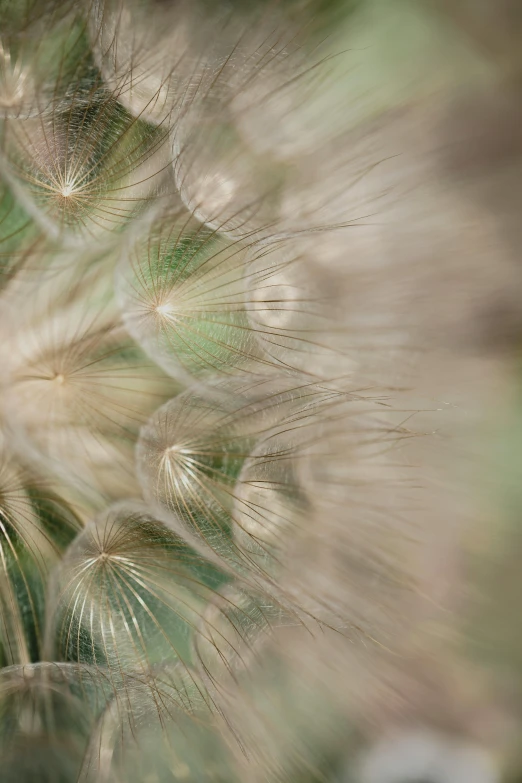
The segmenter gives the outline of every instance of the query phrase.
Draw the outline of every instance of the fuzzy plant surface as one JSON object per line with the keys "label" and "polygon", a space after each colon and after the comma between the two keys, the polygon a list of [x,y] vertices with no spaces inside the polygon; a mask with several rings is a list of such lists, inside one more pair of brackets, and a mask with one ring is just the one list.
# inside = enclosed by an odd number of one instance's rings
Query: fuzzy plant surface
{"label": "fuzzy plant surface", "polygon": [[520,589],[520,342],[522,331],[519,191],[522,183],[520,13],[517,0],[15,0],[0,0],[0,780],[5,783],[494,783],[518,781],[522,764],[522,646],[518,623]]}

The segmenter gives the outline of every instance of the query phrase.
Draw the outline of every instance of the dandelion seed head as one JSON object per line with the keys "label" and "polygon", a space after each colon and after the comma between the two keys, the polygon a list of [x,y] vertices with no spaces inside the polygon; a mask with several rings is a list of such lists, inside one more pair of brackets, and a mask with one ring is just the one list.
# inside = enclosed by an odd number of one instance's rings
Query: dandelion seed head
{"label": "dandelion seed head", "polygon": [[[9,17],[0,51],[1,176],[7,184],[0,194],[2,301],[6,306],[0,380],[2,430],[13,453],[0,451],[0,665],[43,659],[68,663],[0,672],[0,715],[14,715],[0,730],[0,751],[9,779],[23,779],[38,750],[69,767],[64,776],[51,765],[33,779],[156,781],[171,778],[284,782],[330,776],[321,763],[345,751],[346,736],[353,737],[352,691],[371,693],[371,713],[398,701],[382,661],[390,654],[403,664],[431,619],[438,616],[443,553],[452,571],[458,530],[437,549],[445,515],[453,527],[459,504],[443,500],[447,484],[430,493],[424,449],[406,450],[403,442],[416,439],[410,379],[393,351],[422,352],[435,334],[444,346],[460,328],[464,289],[480,288],[489,299],[496,268],[479,284],[463,223],[477,235],[473,249],[488,245],[481,211],[455,210],[450,178],[430,163],[439,146],[434,123],[412,121],[423,96],[407,93],[418,74],[410,67],[389,108],[388,74],[352,65],[384,51],[364,40],[365,24],[382,29],[365,2],[346,2],[355,15],[324,38],[311,0],[85,0],[0,0]],[[81,506],[82,524],[64,524],[50,485]],[[30,246],[27,289],[11,271],[13,253]],[[343,0],[318,0],[318,18],[324,8],[340,13]],[[96,691],[95,725],[81,704]],[[106,683],[100,690],[83,685],[89,671]],[[10,695],[23,691],[31,697],[11,710]],[[12,724],[19,731],[14,744],[3,743]],[[418,26],[413,17],[404,28],[410,39]],[[421,432],[427,442],[438,429],[432,425]],[[437,104],[439,90],[429,90],[428,102]],[[388,690],[386,705],[373,694]],[[385,757],[381,782],[391,772]]]}

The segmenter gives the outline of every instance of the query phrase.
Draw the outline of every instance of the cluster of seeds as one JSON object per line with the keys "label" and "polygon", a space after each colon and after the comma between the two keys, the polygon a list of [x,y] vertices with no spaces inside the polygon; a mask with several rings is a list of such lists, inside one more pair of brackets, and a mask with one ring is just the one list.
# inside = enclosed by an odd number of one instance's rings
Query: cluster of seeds
{"label": "cluster of seeds", "polygon": [[[499,217],[465,189],[477,172],[464,170],[462,186],[451,184],[443,165],[453,57],[467,85],[484,87],[482,56],[471,46],[447,55],[447,72],[421,71],[401,95],[377,89],[370,69],[355,78],[352,65],[364,50],[370,2],[160,0],[0,0],[0,666],[0,762],[2,780],[45,783],[312,781],[330,779],[348,751],[371,738],[399,660],[424,661],[432,627],[441,627],[458,577],[441,580],[437,563],[456,550],[469,517],[447,468],[446,430],[463,427],[457,399],[442,416],[444,394],[481,393],[467,364],[481,342],[480,323],[493,287],[485,253],[501,254],[493,286],[501,301],[509,302],[522,282],[498,233]],[[512,338],[519,322],[506,306],[500,332]],[[472,280],[464,295],[453,295],[461,274]],[[454,25],[445,11],[433,24]],[[443,653],[457,669],[450,644]]]}

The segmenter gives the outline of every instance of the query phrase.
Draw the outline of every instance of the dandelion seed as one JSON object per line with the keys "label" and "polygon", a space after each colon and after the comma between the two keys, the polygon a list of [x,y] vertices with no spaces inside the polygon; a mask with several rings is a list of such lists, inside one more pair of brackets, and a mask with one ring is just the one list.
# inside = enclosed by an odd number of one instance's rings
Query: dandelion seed
{"label": "dandelion seed", "polygon": [[116,281],[125,324],[129,331],[152,358],[174,377],[183,382],[196,378],[205,380],[216,374],[249,373],[260,353],[254,333],[248,327],[245,305],[246,296],[243,279],[244,251],[242,247],[229,242],[179,209],[166,211],[152,226],[148,235],[141,238],[130,248],[123,248]]}
{"label": "dandelion seed", "polygon": [[[292,370],[309,373],[311,379],[350,376],[362,351],[357,344],[362,338],[362,329],[349,340],[348,327],[338,323],[346,305],[331,276],[319,271],[307,254],[301,257],[287,240],[232,242],[179,210],[166,209],[151,226],[150,232],[131,246],[122,248],[116,283],[125,325],[147,353],[174,377],[185,383],[195,379],[206,382],[219,375],[248,377],[277,367],[281,372]],[[391,337],[382,337],[388,344]]]}
{"label": "dandelion seed", "polygon": [[181,523],[186,533],[197,536],[213,550],[226,551],[229,542],[230,514],[233,487],[243,460],[249,450],[248,433],[241,433],[241,423],[249,425],[248,416],[240,417],[236,426],[226,406],[217,407],[189,391],[159,409],[142,431],[137,450],[138,473],[145,497],[159,508],[172,513],[174,525]]}
{"label": "dandelion seed", "polygon": [[190,633],[204,606],[222,580],[220,574],[182,542],[169,528],[152,516],[143,505],[127,503],[111,507],[89,523],[67,551],[54,580],[47,633],[48,652],[60,658],[105,669],[115,691],[132,687],[133,677],[139,677],[154,690],[154,667],[169,661],[179,661],[184,672],[189,662],[187,646]]}
{"label": "dandelion seed", "polygon": [[[281,527],[279,533],[283,542],[285,521],[276,519],[276,509],[269,510],[267,506],[255,506],[256,499],[250,497],[248,479],[241,480],[241,472],[252,470],[244,466],[264,463],[254,445],[272,433],[283,432],[281,443],[285,441],[284,431],[299,428],[301,422],[339,395],[333,390],[314,386],[302,378],[296,384],[296,378],[290,375],[266,379],[253,376],[249,381],[223,382],[212,385],[213,396],[189,389],[159,409],[141,430],[136,453],[137,471],[144,496],[162,515],[167,514],[171,526],[201,551],[226,568],[267,590],[267,581],[279,592],[272,580],[277,561],[278,546],[267,532],[269,541],[248,532],[250,525]],[[281,496],[299,494],[298,485],[291,480],[285,485],[285,476],[276,481]],[[275,499],[269,491],[261,491],[257,499],[269,504]],[[265,464],[277,461],[277,448],[272,451],[268,448]],[[286,438],[289,466],[292,458],[292,434]]]}
{"label": "dandelion seed", "polygon": [[166,156],[167,131],[160,128],[153,132],[140,120],[129,116],[95,74],[84,65],[85,74],[79,75],[79,84],[73,93],[52,107],[49,114],[13,123],[7,126],[6,151],[10,174],[15,177],[31,206],[35,216],[53,239],[60,237],[74,244],[79,238],[101,241],[110,239],[111,235],[125,227],[129,220],[145,210],[166,176],[170,161]]}
{"label": "dandelion seed", "polygon": [[89,288],[94,298],[100,294],[98,286],[103,283],[94,267],[80,279],[73,270],[60,271],[41,284],[36,291],[22,287],[10,297],[13,307],[9,328],[16,348],[6,360],[10,370],[4,381],[4,405],[9,414],[9,425],[15,449],[46,475],[59,475],[93,500],[97,494],[117,498],[132,492],[135,485],[133,465],[133,447],[140,423],[146,420],[145,410],[152,411],[176,390],[171,381],[138,352],[118,323],[117,313],[109,302],[90,307],[83,297]]}

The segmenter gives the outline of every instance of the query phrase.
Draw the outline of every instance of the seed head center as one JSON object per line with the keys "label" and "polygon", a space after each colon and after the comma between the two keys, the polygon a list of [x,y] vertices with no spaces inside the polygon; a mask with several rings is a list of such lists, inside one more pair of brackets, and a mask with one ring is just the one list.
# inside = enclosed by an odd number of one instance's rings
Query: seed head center
{"label": "seed head center", "polygon": [[157,313],[161,316],[168,316],[172,314],[173,313],[173,309],[171,304],[169,303],[162,303],[164,304],[157,305],[155,309],[156,313]]}
{"label": "seed head center", "polygon": [[74,186],[71,184],[68,184],[64,185],[61,191],[61,195],[65,198],[67,198],[73,194],[75,190]]}

